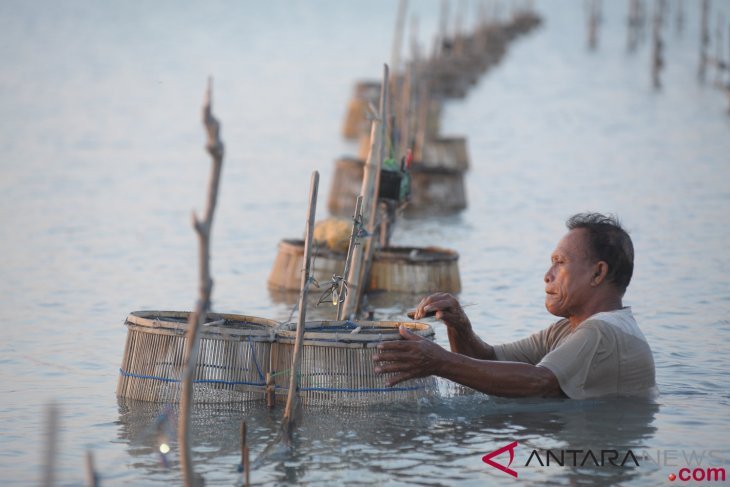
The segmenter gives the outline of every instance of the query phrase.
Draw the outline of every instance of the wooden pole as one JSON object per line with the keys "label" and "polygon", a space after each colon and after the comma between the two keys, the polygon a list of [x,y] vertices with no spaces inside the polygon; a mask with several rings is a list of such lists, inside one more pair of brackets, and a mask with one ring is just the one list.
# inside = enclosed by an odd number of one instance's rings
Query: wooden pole
{"label": "wooden pole", "polygon": [[438,56],[442,55],[443,53],[444,44],[448,35],[449,11],[449,0],[441,0],[441,4],[439,20],[439,27],[438,46],[436,54]]}
{"label": "wooden pole", "polygon": [[598,45],[598,27],[600,15],[600,0],[589,0],[588,7],[589,10],[588,15],[588,48],[591,50],[595,50]]}
{"label": "wooden pole", "polygon": [[627,49],[630,52],[634,52],[637,46],[639,35],[639,31],[638,33],[640,23],[639,10],[639,0],[629,0],[628,34]]}
{"label": "wooden pole", "polygon": [[366,222],[365,229],[371,237],[353,250],[352,261],[347,277],[349,292],[345,298],[343,316],[346,320],[358,314],[364,290],[365,277],[363,274],[366,267],[365,258],[369,253],[372,246],[377,208],[377,198],[379,187],[380,171],[385,149],[385,120],[387,116],[389,71],[387,63],[384,68],[379,107],[379,116],[374,119],[371,126],[370,146],[366,163],[364,168],[363,181],[361,188],[363,221]]}
{"label": "wooden pole", "polygon": [[185,360],[184,371],[181,387],[179,428],[180,457],[185,487],[192,487],[201,484],[202,477],[196,477],[192,460],[190,440],[190,421],[193,396],[193,384],[199,347],[199,332],[206,320],[209,309],[213,283],[210,273],[210,236],[216,204],[224,152],[224,146],[220,139],[220,123],[212,116],[212,80],[209,79],[203,111],[203,121],[208,137],[206,148],[212,159],[212,166],[208,189],[206,210],[202,222],[193,211],[192,220],[194,229],[198,237],[199,245],[199,297],[194,311],[190,314],[186,336]]}
{"label": "wooden pole", "polygon": [[397,76],[399,68],[401,49],[404,29],[407,6],[407,0],[400,0],[399,2],[392,46],[391,51],[391,62],[390,66],[392,71],[392,76]]}
{"label": "wooden pole", "polygon": [[675,23],[675,27],[677,35],[681,36],[683,32],[684,24],[684,11],[683,0],[677,0],[677,7]]}
{"label": "wooden pole", "polygon": [[411,145],[411,108],[412,96],[411,96],[413,80],[413,62],[404,70],[404,75],[400,93],[399,126],[399,142],[397,156],[404,156]]}
{"label": "wooden pole", "polygon": [[[363,196],[359,195],[357,198],[353,219],[353,223],[348,250],[342,275],[345,283],[348,276],[355,248],[359,243],[359,234],[362,227],[362,206]],[[345,290],[345,286],[341,286],[338,296],[337,305],[337,320],[343,320],[343,304],[346,297]]]}
{"label": "wooden pole", "polygon": [[47,408],[45,430],[45,446],[43,468],[43,475],[42,486],[47,487],[52,487],[55,483],[55,470],[57,453],[59,412],[58,406],[52,402]]}
{"label": "wooden pole", "polygon": [[265,393],[266,401],[268,409],[274,409],[276,400],[275,395],[275,383],[271,374],[272,373],[266,373],[266,380]]}
{"label": "wooden pole", "polygon": [[301,353],[306,315],[306,303],[309,285],[311,281],[310,276],[310,269],[313,233],[315,219],[319,177],[319,173],[315,170],[311,176],[310,189],[310,195],[305,232],[304,267],[301,282],[301,288],[299,300],[299,315],[297,325],[295,342],[291,368],[287,401],[282,422],[285,442],[290,445],[292,440],[296,413],[298,405],[298,397],[297,393],[299,373],[301,361]]}
{"label": "wooden pole", "polygon": [[723,38],[724,16],[721,12],[717,15],[716,34],[716,40],[715,44],[716,46],[715,63],[714,61],[715,69],[715,85],[722,88],[722,79],[724,66],[723,59]]}
{"label": "wooden pole", "polygon": [[250,483],[250,473],[249,450],[247,442],[247,426],[246,421],[242,421],[240,429],[241,441],[241,465],[242,467],[244,480],[243,485],[245,487],[249,487]]}
{"label": "wooden pole", "polygon": [[653,49],[651,69],[653,86],[657,90],[661,89],[661,84],[660,73],[664,65],[663,52],[663,42],[661,38],[661,32],[663,13],[663,2],[660,0],[655,0],[655,10],[653,24]]}
{"label": "wooden pole", "polygon": [[89,487],[97,487],[99,484],[98,479],[99,481],[98,475],[95,470],[94,465],[93,453],[90,450],[86,452],[86,485]]}
{"label": "wooden pole", "polygon": [[[372,237],[366,240],[363,246],[362,270],[359,274],[359,283],[358,288],[363,292],[357,293],[356,298],[355,315],[360,314],[365,294],[365,290],[372,262],[376,248],[379,242],[377,238],[378,226],[378,221],[380,213],[379,195],[380,179],[382,164],[386,156],[386,146],[387,134],[385,125],[381,125],[380,130],[380,137],[379,153],[375,159],[375,164],[372,170],[375,174],[371,200],[369,204],[370,210],[367,220],[366,230]],[[386,119],[390,119],[389,107],[391,106],[390,91],[383,92],[384,101],[383,103],[384,115]],[[384,68],[386,76],[388,69],[387,64]]]}
{"label": "wooden pole", "polygon": [[[399,84],[402,82],[399,76],[399,69],[402,41],[404,29],[407,6],[407,0],[400,0],[399,3],[391,55],[390,73],[389,80],[389,93],[397,93],[400,89]],[[397,151],[402,129],[402,123],[396,109],[388,105],[386,112],[390,115],[385,119],[387,136],[383,141],[388,155]]]}
{"label": "wooden pole", "polygon": [[705,82],[707,59],[707,49],[709,42],[709,0],[702,0],[701,22],[700,55],[700,60],[698,72],[698,78],[701,82]]}

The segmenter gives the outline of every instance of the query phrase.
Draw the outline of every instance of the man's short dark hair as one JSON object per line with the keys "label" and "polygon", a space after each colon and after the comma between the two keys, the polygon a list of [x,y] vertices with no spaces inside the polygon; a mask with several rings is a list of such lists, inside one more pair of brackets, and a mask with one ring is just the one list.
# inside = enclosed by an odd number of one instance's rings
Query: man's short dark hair
{"label": "man's short dark hair", "polygon": [[566,221],[566,225],[569,230],[578,229],[585,229],[588,237],[589,255],[594,260],[607,262],[608,266],[607,281],[612,282],[619,290],[623,294],[628,286],[633,273],[634,249],[630,236],[622,227],[617,217],[612,215],[606,216],[599,213],[580,213],[572,216]]}

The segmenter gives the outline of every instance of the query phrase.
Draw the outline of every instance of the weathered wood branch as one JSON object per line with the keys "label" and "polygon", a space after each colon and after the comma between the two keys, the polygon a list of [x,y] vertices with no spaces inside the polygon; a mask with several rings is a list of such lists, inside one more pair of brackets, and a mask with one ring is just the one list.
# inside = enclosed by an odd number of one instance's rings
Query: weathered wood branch
{"label": "weathered wood branch", "polygon": [[299,300],[299,315],[297,325],[295,342],[290,373],[288,394],[282,424],[282,430],[285,442],[291,445],[295,423],[297,409],[299,405],[298,396],[298,383],[302,352],[303,337],[306,317],[308,289],[310,282],[310,271],[312,248],[313,232],[315,220],[319,178],[319,173],[315,170],[311,177],[309,197],[309,202],[305,232],[304,267],[301,280],[301,288]]}
{"label": "weathered wood branch", "polygon": [[194,311],[190,314],[186,336],[185,363],[181,385],[179,432],[180,456],[185,487],[199,486],[201,478],[195,474],[192,459],[190,440],[190,422],[193,394],[193,378],[195,374],[199,345],[199,332],[205,322],[210,308],[213,283],[210,273],[210,235],[217,198],[224,152],[224,146],[220,139],[220,123],[212,116],[212,81],[209,79],[203,111],[203,121],[208,138],[206,147],[213,160],[207,195],[207,202],[203,220],[199,219],[193,211],[193,227],[198,237],[199,249],[199,297]]}

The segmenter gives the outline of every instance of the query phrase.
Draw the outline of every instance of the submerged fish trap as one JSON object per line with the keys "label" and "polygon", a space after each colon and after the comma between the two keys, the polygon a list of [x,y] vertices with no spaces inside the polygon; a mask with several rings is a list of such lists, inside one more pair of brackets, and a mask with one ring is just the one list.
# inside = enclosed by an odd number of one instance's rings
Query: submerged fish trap
{"label": "submerged fish trap", "polygon": [[[302,403],[316,405],[328,405],[332,404],[352,406],[411,401],[437,394],[437,383],[434,377],[407,380],[392,387],[386,385],[389,374],[375,374],[373,358],[378,344],[385,341],[402,340],[398,330],[401,325],[420,336],[430,340],[435,339],[432,327],[426,324],[414,322],[362,321],[320,321],[306,323],[303,337],[301,365],[297,382]],[[275,381],[277,393],[285,393],[288,386],[296,333],[294,328],[277,330],[275,343],[272,349],[272,369],[271,374]]]}
{"label": "submerged fish trap", "polygon": [[[229,403],[263,398],[265,375],[269,367],[271,349],[277,322],[259,317],[230,314],[208,313],[206,321],[200,332],[200,343],[193,382],[193,401],[197,403]],[[139,311],[130,313],[125,322],[128,329],[127,338],[116,392],[118,396],[144,401],[176,403],[180,400],[181,382],[184,368],[186,336],[190,312],[166,311]]]}

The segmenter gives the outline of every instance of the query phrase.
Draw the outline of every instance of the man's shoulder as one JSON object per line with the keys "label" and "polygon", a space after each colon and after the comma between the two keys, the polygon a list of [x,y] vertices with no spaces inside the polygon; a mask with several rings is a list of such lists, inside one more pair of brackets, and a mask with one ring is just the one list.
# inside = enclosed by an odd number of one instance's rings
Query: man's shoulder
{"label": "man's shoulder", "polygon": [[602,334],[611,334],[622,333],[636,337],[646,342],[646,340],[635,319],[630,307],[626,307],[621,309],[612,311],[602,312],[593,315],[580,324],[580,328],[594,328]]}
{"label": "man's shoulder", "polygon": [[574,331],[568,318],[563,318],[553,323],[541,332],[545,344],[548,349],[551,350],[568,338]]}

